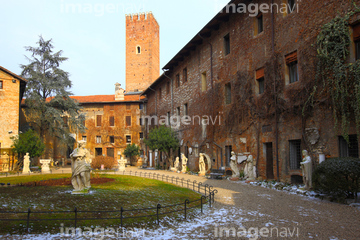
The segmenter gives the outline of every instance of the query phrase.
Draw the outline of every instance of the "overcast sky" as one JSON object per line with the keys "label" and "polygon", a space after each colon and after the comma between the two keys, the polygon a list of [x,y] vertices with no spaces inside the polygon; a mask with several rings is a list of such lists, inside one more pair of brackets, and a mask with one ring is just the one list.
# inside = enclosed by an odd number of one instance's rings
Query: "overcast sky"
{"label": "overcast sky", "polygon": [[22,73],[19,65],[28,63],[24,55],[30,56],[29,52],[25,52],[25,46],[35,46],[41,34],[45,40],[52,38],[55,51],[63,50],[63,56],[70,59],[60,67],[70,73],[73,86],[70,91],[77,96],[91,95],[114,94],[114,83],[118,82],[125,86],[125,14],[144,12],[152,11],[160,26],[160,69],[164,66],[179,50],[227,4],[230,0],[183,0],[179,1],[159,0],[24,0],[0,0],[1,11],[0,18],[0,65],[17,74]]}

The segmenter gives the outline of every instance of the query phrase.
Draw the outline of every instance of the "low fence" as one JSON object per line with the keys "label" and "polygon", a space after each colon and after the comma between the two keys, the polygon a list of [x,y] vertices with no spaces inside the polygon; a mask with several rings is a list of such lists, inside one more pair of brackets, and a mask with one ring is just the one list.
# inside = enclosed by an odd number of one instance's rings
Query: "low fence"
{"label": "low fence", "polygon": [[[15,211],[0,211],[0,222],[26,222],[26,232],[29,232],[31,222],[51,221],[72,221],[76,230],[79,222],[89,220],[118,220],[122,229],[124,227],[124,223],[127,219],[146,218],[144,219],[155,218],[158,225],[162,216],[174,213],[182,213],[185,220],[188,215],[190,209],[200,208],[202,214],[203,212],[204,205],[208,204],[210,208],[214,202],[214,196],[218,191],[211,186],[195,181],[186,180],[183,178],[176,177],[163,174],[149,172],[125,171],[121,172],[110,172],[119,175],[127,175],[153,179],[171,183],[190,189],[203,195],[198,199],[191,201],[187,199],[181,203],[170,205],[166,205],[158,204],[152,207],[139,209],[124,209],[122,206],[119,210],[109,211],[89,211],[79,210],[76,206],[73,210],[65,211],[32,211],[30,208],[26,211],[19,212]],[[67,217],[57,218],[35,218],[36,215],[45,215],[49,216],[59,214],[62,216],[68,215]],[[81,215],[92,215],[92,217],[85,217]],[[103,214],[111,215],[106,217],[102,217]],[[13,216],[13,218],[9,218],[8,215]],[[2,218],[6,214],[7,218]],[[101,172],[104,173],[109,174],[109,172]]]}

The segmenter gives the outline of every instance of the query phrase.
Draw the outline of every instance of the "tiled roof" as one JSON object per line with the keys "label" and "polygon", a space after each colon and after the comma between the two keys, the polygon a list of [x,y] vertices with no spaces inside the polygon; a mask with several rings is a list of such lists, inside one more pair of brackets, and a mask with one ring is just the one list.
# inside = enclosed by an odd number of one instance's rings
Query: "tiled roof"
{"label": "tiled roof", "polygon": [[0,70],[12,76],[12,77],[17,78],[17,79],[22,81],[27,82],[27,80],[21,77],[5,68],[1,66],[0,65]]}
{"label": "tiled roof", "polygon": [[125,95],[123,101],[115,101],[115,95],[101,95],[83,96],[71,96],[71,98],[76,100],[80,103],[97,103],[108,102],[136,102],[144,99],[144,97],[141,97],[140,99],[140,94],[136,95]]}

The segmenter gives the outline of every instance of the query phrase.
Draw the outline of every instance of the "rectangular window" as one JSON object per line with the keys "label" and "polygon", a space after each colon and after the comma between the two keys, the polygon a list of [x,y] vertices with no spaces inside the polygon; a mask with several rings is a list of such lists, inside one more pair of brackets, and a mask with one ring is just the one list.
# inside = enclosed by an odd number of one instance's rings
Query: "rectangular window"
{"label": "rectangular window", "polygon": [[3,81],[0,80],[0,89],[3,89]]}
{"label": "rectangular window", "polygon": [[170,92],[170,83],[169,80],[166,84],[166,91],[168,95]]}
{"label": "rectangular window", "polygon": [[299,81],[298,72],[298,65],[297,56],[297,52],[294,52],[286,56],[285,57],[287,68],[288,79],[288,83],[293,83]]}
{"label": "rectangular window", "polygon": [[224,51],[225,55],[231,54],[230,53],[230,37],[228,33],[225,37],[224,35]]}
{"label": "rectangular window", "polygon": [[176,76],[176,87],[180,87],[180,76],[178,73]]}
{"label": "rectangular window", "polygon": [[114,109],[114,104],[110,104],[109,107],[110,111],[113,111]]}
{"label": "rectangular window", "polygon": [[353,39],[355,46],[355,54],[356,60],[360,59],[360,24],[356,24],[358,25],[353,26]]}
{"label": "rectangular window", "polygon": [[225,103],[227,104],[231,104],[231,83],[227,83],[226,85],[225,83]]}
{"label": "rectangular window", "polygon": [[114,136],[110,136],[109,138],[109,142],[113,144],[115,143],[115,137]]}
{"label": "rectangular window", "polygon": [[301,140],[290,140],[289,142],[290,160],[290,168],[291,170],[295,170],[300,169],[300,162],[302,161],[301,152]]}
{"label": "rectangular window", "polygon": [[188,79],[187,72],[187,68],[184,68],[183,71],[183,82],[187,82],[187,77]]}
{"label": "rectangular window", "polygon": [[341,136],[340,135],[338,139],[339,141],[339,157],[350,157],[359,158],[358,140],[357,135],[349,135],[349,143]]}
{"label": "rectangular window", "polygon": [[127,144],[131,144],[131,136],[130,135],[126,135],[126,142]]}
{"label": "rectangular window", "polygon": [[226,166],[230,166],[231,156],[232,149],[232,145],[228,145],[230,146],[225,146],[225,156]]}
{"label": "rectangular window", "polygon": [[144,133],[142,132],[140,132],[139,135],[140,140],[144,138]]}
{"label": "rectangular window", "polygon": [[184,104],[184,116],[188,116],[188,104],[186,104],[188,103]]}
{"label": "rectangular window", "polygon": [[96,136],[96,143],[99,144],[101,143],[101,136]]}
{"label": "rectangular window", "polygon": [[288,0],[287,6],[288,8],[288,13],[292,13],[294,11],[296,6],[295,5],[296,0]]}
{"label": "rectangular window", "polygon": [[95,156],[101,156],[104,154],[102,152],[102,148],[95,148]]}
{"label": "rectangular window", "polygon": [[143,110],[144,109],[144,105],[145,104],[141,103],[139,105],[139,110]]}
{"label": "rectangular window", "polygon": [[114,155],[114,148],[107,148],[107,155],[108,157],[112,157],[113,159]]}
{"label": "rectangular window", "polygon": [[257,91],[258,94],[262,94],[265,90],[264,72],[264,68],[262,68],[256,71]]}
{"label": "rectangular window", "polygon": [[131,105],[130,104],[126,104],[126,110],[130,110],[131,109]]}
{"label": "rectangular window", "polygon": [[114,116],[110,116],[109,119],[109,123],[111,127],[115,126],[115,121]]}
{"label": "rectangular window", "polygon": [[206,72],[203,72],[201,75],[201,89],[203,92],[207,90],[207,85],[206,76]]}
{"label": "rectangular window", "polygon": [[88,142],[87,141],[87,136],[82,136],[82,141]]}
{"label": "rectangular window", "polygon": [[102,115],[97,115],[96,120],[96,125],[97,127],[101,127],[102,125]]}
{"label": "rectangular window", "polygon": [[141,117],[140,116],[139,121],[140,126],[143,126],[143,118]]}
{"label": "rectangular window", "polygon": [[170,119],[171,115],[170,117],[170,112],[167,112],[167,125],[170,125]]}
{"label": "rectangular window", "polygon": [[257,15],[256,19],[257,23],[257,34],[261,34],[259,33],[263,32],[263,15],[261,12]]}
{"label": "rectangular window", "polygon": [[126,125],[127,127],[131,126],[131,116],[126,116]]}
{"label": "rectangular window", "polygon": [[176,112],[177,116],[180,116],[180,107],[177,107]]}

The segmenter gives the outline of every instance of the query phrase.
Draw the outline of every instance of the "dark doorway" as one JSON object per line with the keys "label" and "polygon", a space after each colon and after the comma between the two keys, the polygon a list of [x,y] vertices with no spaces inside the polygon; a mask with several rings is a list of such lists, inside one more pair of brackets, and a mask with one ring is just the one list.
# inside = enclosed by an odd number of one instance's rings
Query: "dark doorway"
{"label": "dark doorway", "polygon": [[265,143],[266,161],[266,178],[269,179],[274,179],[273,164],[273,144],[271,143]]}

